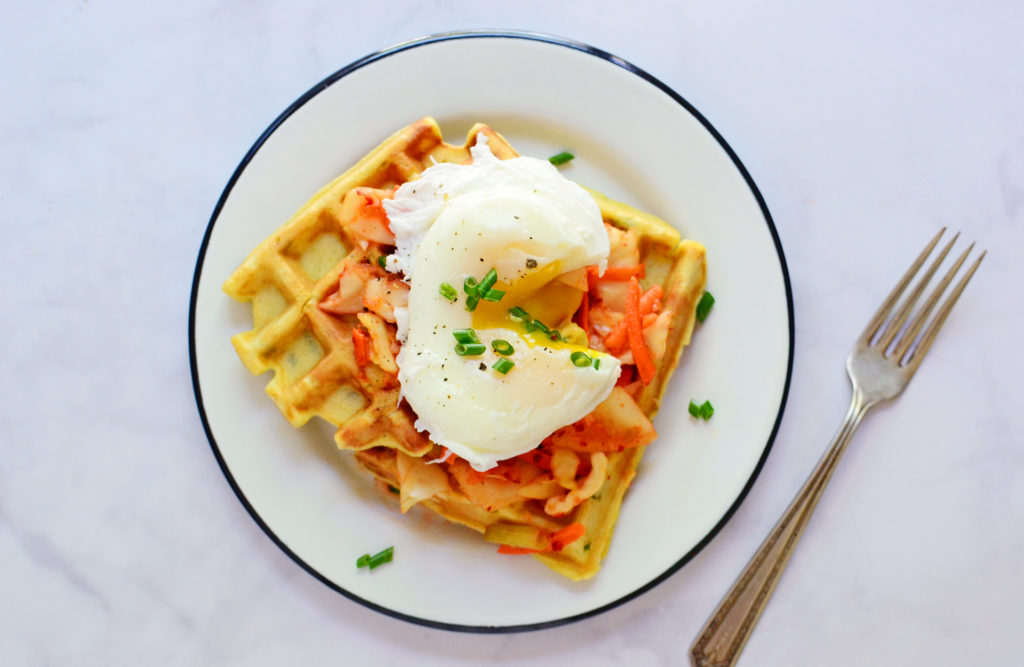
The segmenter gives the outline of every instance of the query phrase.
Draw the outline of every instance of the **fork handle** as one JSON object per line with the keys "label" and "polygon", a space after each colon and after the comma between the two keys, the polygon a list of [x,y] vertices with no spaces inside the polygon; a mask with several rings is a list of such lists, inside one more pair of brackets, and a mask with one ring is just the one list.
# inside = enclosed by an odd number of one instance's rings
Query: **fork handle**
{"label": "fork handle", "polygon": [[748,563],[731,588],[710,617],[691,647],[691,661],[694,667],[725,667],[734,665],[754,628],[784,569],[822,493],[846,447],[864,415],[872,404],[866,402],[860,392],[855,390],[852,402],[843,423],[827,451],[790,505]]}

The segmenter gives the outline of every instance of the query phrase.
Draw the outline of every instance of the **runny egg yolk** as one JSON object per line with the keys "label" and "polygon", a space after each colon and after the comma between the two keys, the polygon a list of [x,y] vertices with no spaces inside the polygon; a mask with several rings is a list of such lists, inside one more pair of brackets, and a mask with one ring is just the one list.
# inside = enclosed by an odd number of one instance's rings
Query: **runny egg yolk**
{"label": "runny egg yolk", "polygon": [[530,331],[522,320],[510,313],[511,308],[518,307],[529,314],[531,318],[553,328],[567,323],[578,309],[584,295],[582,291],[556,280],[560,273],[562,262],[556,261],[529,272],[513,283],[497,282],[495,288],[506,293],[500,302],[481,301],[472,315],[472,326],[479,330],[506,328],[514,330],[530,345],[545,345],[551,347],[587,351],[587,345],[577,345],[561,340],[554,339],[540,330]]}

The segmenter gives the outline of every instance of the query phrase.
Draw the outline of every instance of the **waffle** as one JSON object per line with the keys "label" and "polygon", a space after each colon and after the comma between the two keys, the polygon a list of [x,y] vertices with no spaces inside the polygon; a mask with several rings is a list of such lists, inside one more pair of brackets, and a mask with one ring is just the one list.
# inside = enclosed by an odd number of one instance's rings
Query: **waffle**
{"label": "waffle", "polygon": [[[253,328],[231,338],[240,359],[253,374],[274,373],[265,390],[292,425],[298,427],[316,415],[337,427],[334,437],[339,448],[354,450],[356,459],[384,485],[401,490],[399,468],[403,455],[421,460],[442,456],[444,452],[413,426],[417,416],[400,399],[392,352],[398,349],[393,325],[371,312],[340,316],[323,311],[318,305],[338,287],[339,277],[350,267],[375,263],[382,250],[355,237],[341,212],[344,195],[357,186],[387,189],[414,179],[431,164],[443,162],[468,163],[478,134],[486,135],[491,152],[502,159],[518,156],[506,140],[487,126],[475,124],[462,147],[445,143],[435,120],[426,117],[394,134],[315,195],[286,223],[254,250],[224,284],[224,291],[234,299],[252,304]],[[575,522],[586,527],[585,537],[565,546],[561,551],[534,554],[557,572],[577,580],[595,575],[606,552],[624,494],[632,480],[644,447],[607,454],[606,480],[598,491],[562,517],[547,516],[536,500],[525,500],[494,510],[472,503],[453,479],[445,484],[445,492],[418,502],[450,520],[484,533],[498,525],[527,525],[551,532]],[[622,230],[636,229],[641,257],[648,267],[642,286],[658,284],[664,288],[663,307],[675,313],[654,379],[635,394],[636,404],[650,417],[657,411],[667,381],[692,333],[696,302],[703,292],[705,279],[704,248],[698,243],[680,240],[679,232],[661,220],[591,191],[606,223]],[[372,363],[358,364],[352,330],[367,330],[374,341]]]}

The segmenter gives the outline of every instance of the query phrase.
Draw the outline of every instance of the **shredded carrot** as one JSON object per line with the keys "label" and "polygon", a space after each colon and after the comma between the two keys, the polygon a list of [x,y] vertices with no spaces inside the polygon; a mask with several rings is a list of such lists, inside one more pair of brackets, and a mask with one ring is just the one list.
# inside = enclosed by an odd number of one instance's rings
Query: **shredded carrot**
{"label": "shredded carrot", "polygon": [[642,381],[646,385],[650,383],[657,372],[643,337],[639,304],[640,296],[640,287],[637,279],[633,276],[629,281],[627,288],[626,311],[627,335],[637,369]]}
{"label": "shredded carrot", "polygon": [[661,307],[661,300],[663,296],[663,290],[661,286],[656,284],[651,286],[640,298],[639,307],[641,315],[652,313],[659,311]]}
{"label": "shredded carrot", "polygon": [[609,352],[616,355],[622,352],[626,347],[628,342],[627,333],[626,318],[623,318],[609,333],[604,339],[604,343]]}
{"label": "shredded carrot", "polygon": [[363,368],[369,361],[369,336],[359,328],[352,329],[352,337],[357,365]]}
{"label": "shredded carrot", "polygon": [[542,550],[514,546],[502,544],[498,548],[498,553],[503,554],[527,554],[540,553]]}
{"label": "shredded carrot", "polygon": [[579,539],[585,535],[586,530],[583,524],[577,522],[569,525],[553,533],[549,539],[550,549],[554,551],[560,551],[567,545]]}
{"label": "shredded carrot", "polygon": [[598,271],[597,266],[587,266],[588,291],[592,293],[595,289],[598,281]]}
{"label": "shredded carrot", "polygon": [[587,337],[589,346],[590,329],[589,314],[589,294],[584,293],[581,304],[577,312],[578,316],[578,323],[585,333]]}
{"label": "shredded carrot", "polygon": [[[622,318],[603,340],[609,352],[616,355],[622,352],[628,344],[627,331],[628,318]],[[639,298],[639,310],[642,317],[660,310],[663,291],[660,285],[653,285]],[[649,326],[650,321],[642,320],[642,326]]]}
{"label": "shredded carrot", "polygon": [[603,281],[625,281],[635,277],[641,278],[645,277],[645,264],[642,263],[637,265],[608,267],[600,278]]}

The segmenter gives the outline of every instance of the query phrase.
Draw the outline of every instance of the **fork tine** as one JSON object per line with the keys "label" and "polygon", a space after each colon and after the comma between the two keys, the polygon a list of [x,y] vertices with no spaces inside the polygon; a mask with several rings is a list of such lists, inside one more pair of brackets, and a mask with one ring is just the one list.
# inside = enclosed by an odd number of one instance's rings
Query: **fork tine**
{"label": "fork tine", "polygon": [[958,231],[940,252],[917,283],[883,333],[877,345],[879,349],[884,353],[899,332],[910,312],[933,276],[960,235]]}
{"label": "fork tine", "polygon": [[936,315],[927,328],[920,342],[906,361],[906,365],[913,373],[921,362],[935,337],[957,300],[983,259],[987,251],[982,251],[981,255],[974,262],[965,274],[958,282],[954,289],[944,302]]}
{"label": "fork tine", "polygon": [[974,247],[973,242],[957,259],[952,266],[932,292],[926,303],[915,317],[893,352],[893,358],[897,361],[901,360],[916,338],[918,333],[936,304]]}
{"label": "fork tine", "polygon": [[862,334],[860,341],[866,344],[870,342],[907,286],[931,252],[946,229],[944,226],[927,246],[900,280],[872,318]]}

